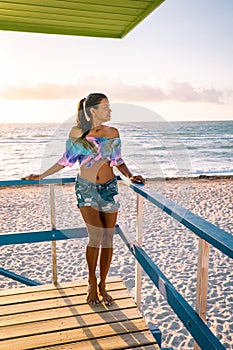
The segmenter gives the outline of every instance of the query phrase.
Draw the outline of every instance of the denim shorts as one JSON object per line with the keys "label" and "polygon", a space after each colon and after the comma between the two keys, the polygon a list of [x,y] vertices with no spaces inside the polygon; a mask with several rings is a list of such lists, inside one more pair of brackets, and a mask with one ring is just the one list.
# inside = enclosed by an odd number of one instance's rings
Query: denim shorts
{"label": "denim shorts", "polygon": [[83,206],[88,206],[97,207],[101,211],[106,212],[115,211],[119,208],[119,204],[114,197],[118,195],[118,190],[117,181],[116,177],[103,184],[98,184],[90,182],[84,179],[77,175],[76,185],[75,183],[75,189],[78,205],[79,208]]}

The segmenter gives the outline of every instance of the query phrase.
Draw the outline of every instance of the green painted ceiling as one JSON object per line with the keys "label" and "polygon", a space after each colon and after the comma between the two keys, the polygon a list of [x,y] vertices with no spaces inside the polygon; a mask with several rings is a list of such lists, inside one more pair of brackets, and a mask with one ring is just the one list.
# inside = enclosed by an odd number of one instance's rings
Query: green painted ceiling
{"label": "green painted ceiling", "polygon": [[152,1],[148,0],[89,0],[85,1],[67,0],[0,0],[0,30],[57,34],[84,36],[118,38],[122,38],[165,0],[156,0]]}

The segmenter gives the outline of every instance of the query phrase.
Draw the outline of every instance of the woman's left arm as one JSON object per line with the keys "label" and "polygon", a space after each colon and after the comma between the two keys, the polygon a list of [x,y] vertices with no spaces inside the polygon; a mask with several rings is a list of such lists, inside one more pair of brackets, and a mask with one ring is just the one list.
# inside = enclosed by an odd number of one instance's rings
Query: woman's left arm
{"label": "woman's left arm", "polygon": [[145,184],[145,179],[140,175],[133,175],[124,162],[123,164],[116,166],[119,171],[125,176],[130,179],[130,181],[134,183],[138,183],[138,184],[140,183]]}
{"label": "woman's left arm", "polygon": [[140,184],[145,184],[145,179],[140,175],[133,175],[131,171],[128,168],[121,156],[121,141],[120,137],[119,132],[116,128],[111,128],[112,133],[111,136],[111,137],[116,138],[116,142],[115,142],[112,154],[112,159],[113,157],[114,162],[112,162],[112,165],[115,165],[120,172],[125,176],[131,180],[129,181]]}

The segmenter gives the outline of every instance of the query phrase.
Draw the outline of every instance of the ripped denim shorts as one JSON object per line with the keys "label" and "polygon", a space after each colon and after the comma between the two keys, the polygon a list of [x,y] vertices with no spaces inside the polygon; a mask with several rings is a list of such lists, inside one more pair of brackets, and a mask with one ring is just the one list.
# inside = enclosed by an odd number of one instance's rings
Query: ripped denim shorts
{"label": "ripped denim shorts", "polygon": [[118,194],[117,178],[115,177],[107,182],[103,184],[98,184],[90,182],[82,178],[78,175],[76,180],[75,189],[78,205],[79,208],[83,206],[88,206],[97,207],[99,211],[108,212],[112,211],[116,211],[120,207],[119,202],[115,198]]}

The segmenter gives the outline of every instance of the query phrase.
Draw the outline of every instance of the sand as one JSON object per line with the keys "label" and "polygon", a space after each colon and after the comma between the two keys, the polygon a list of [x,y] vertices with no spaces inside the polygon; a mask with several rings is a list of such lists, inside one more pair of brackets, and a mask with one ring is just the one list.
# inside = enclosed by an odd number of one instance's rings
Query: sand
{"label": "sand", "polygon": [[[143,248],[191,305],[195,305],[198,239],[195,235],[148,202],[144,200],[143,231]],[[194,213],[206,219],[212,223],[229,232],[233,232],[232,212],[233,200],[232,187],[233,179],[211,179],[155,181],[147,184],[146,188],[155,190],[184,206]],[[50,229],[50,225],[48,187],[28,186],[26,187],[0,188],[0,220],[0,233],[33,231]],[[233,284],[233,264],[231,260],[211,246],[210,259],[208,300],[207,318],[209,326],[227,349],[233,349],[233,327],[232,320],[233,300],[232,296]],[[163,346],[186,350],[193,348],[193,340],[149,278],[143,272],[142,295],[142,312],[147,322],[156,324],[162,332]],[[41,243],[6,246],[1,246],[0,266],[27,277],[43,283],[51,283],[51,243]],[[73,239],[58,242],[58,276],[60,282],[82,279],[87,277],[85,254],[86,239]],[[56,201],[56,228],[67,228],[85,226],[77,208],[73,185],[55,187]],[[133,297],[135,284],[134,276],[135,260],[120,238],[117,235],[114,239],[115,250],[109,276],[120,275]],[[135,241],[136,209],[136,196],[126,185],[119,183],[119,197],[121,205],[119,213],[118,222],[127,233],[132,241]],[[0,289],[23,287],[24,285],[4,277],[0,276]]]}

